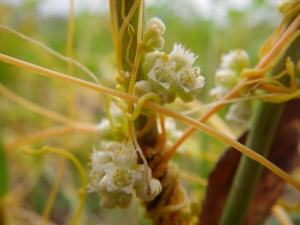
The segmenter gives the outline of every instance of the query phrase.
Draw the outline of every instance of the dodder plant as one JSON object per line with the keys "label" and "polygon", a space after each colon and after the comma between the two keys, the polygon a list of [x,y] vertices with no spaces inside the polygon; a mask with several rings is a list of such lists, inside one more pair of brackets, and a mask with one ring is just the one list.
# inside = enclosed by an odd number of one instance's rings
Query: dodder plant
{"label": "dodder plant", "polygon": [[[282,22],[262,47],[260,53],[260,60],[254,68],[250,68],[248,54],[242,50],[235,50],[223,56],[221,64],[215,75],[215,86],[210,93],[217,101],[197,120],[168,108],[178,97],[183,103],[194,101],[205,85],[205,80],[199,67],[193,65],[197,56],[181,44],[174,43],[173,50],[169,53],[163,53],[165,25],[159,18],[146,19],[143,0],[116,1],[110,0],[110,15],[113,41],[117,58],[117,72],[115,76],[118,84],[116,89],[110,88],[101,83],[93,73],[72,58],[73,54],[72,45],[73,41],[74,15],[72,1],[71,7],[67,53],[68,57],[62,56],[38,42],[16,31],[1,25],[2,30],[13,34],[41,47],[50,53],[68,62],[68,75],[44,68],[0,53],[1,61],[36,73],[99,92],[107,96],[105,105],[106,115],[101,120],[100,124],[88,124],[74,119],[74,109],[69,110],[68,116],[64,116],[24,99],[1,84],[0,90],[3,95],[25,107],[50,118],[62,124],[19,141],[5,145],[8,150],[39,139],[75,131],[80,132],[97,133],[101,143],[85,155],[90,156],[91,172],[86,172],[79,161],[70,151],[66,151],[70,145],[67,139],[57,148],[55,144],[36,150],[25,150],[24,153],[35,154],[50,152],[65,156],[59,161],[60,168],[43,216],[45,224],[49,216],[66,163],[65,157],[71,160],[79,170],[82,186],[80,190],[80,204],[71,220],[72,225],[79,221],[87,191],[99,193],[101,206],[109,208],[128,207],[135,198],[140,199],[148,217],[156,224],[192,224],[205,222],[201,213],[190,200],[187,191],[179,180],[180,170],[170,159],[182,143],[196,130],[216,138],[243,153],[242,158],[226,202],[222,208],[223,213],[217,216],[216,224],[243,224],[247,213],[247,209],[259,178],[262,165],[300,191],[300,183],[281,169],[265,158],[273,141],[274,135],[280,119],[284,102],[299,98],[299,53],[297,49],[299,42],[300,6],[299,1],[291,1],[281,5],[283,16]],[[250,133],[245,144],[240,143],[203,123],[226,104],[231,104],[226,118],[250,127]],[[167,116],[188,125],[188,129],[179,134],[167,128]],[[74,66],[78,67],[87,73],[95,82],[89,82],[75,77]],[[249,125],[251,102],[257,98],[261,103],[255,114],[251,125]],[[5,212],[10,200],[5,200],[7,195],[4,190],[1,199],[1,213]],[[247,181],[247,189],[238,187]],[[253,181],[249,186],[249,178]],[[271,71],[272,76],[266,76]],[[271,121],[265,118],[270,117]]]}

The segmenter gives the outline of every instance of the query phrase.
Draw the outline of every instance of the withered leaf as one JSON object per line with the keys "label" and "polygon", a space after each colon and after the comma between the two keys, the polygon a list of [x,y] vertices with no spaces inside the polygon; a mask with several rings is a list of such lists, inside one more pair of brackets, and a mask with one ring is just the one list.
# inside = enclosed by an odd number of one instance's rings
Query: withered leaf
{"label": "withered leaf", "polygon": [[[199,220],[199,224],[204,225],[217,225],[219,221],[225,203],[237,168],[241,153],[232,148],[229,148],[220,159],[215,168],[210,175],[209,180],[206,197],[203,203],[203,208]],[[291,173],[299,164],[299,159],[298,144],[300,141],[300,100],[293,100],[286,103],[283,114],[274,138],[268,158],[270,161],[288,173]],[[258,225],[263,224],[266,219],[269,215],[272,206],[280,196],[285,186],[285,181],[280,178],[269,170],[265,168],[263,171],[262,175],[247,213],[246,219],[244,224],[249,225]],[[246,133],[239,138],[239,142],[245,143],[247,135]]]}

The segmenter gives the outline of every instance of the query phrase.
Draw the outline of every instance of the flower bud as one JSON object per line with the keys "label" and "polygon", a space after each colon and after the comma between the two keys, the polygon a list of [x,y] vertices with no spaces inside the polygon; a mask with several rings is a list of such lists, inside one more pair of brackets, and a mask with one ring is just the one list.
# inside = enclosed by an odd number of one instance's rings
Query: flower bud
{"label": "flower bud", "polygon": [[142,49],[146,52],[151,52],[157,50],[161,50],[164,45],[164,39],[160,36],[163,35],[165,32],[166,28],[164,24],[160,19],[156,18],[152,18],[147,23],[145,31],[143,35],[143,45],[144,49]]}
{"label": "flower bud", "polygon": [[231,70],[221,69],[222,70],[218,70],[215,75],[215,82],[218,86],[219,85],[225,86],[230,88],[235,86],[238,82],[238,78],[235,72]]}
{"label": "flower bud", "polygon": [[136,193],[137,197],[141,199],[146,201],[150,201],[154,199],[155,197],[159,195],[162,190],[162,187],[160,181],[156,179],[152,178],[151,177],[149,184],[150,184],[150,188],[151,192],[149,193],[147,193],[147,186],[145,181],[144,183],[139,185],[136,189]]}
{"label": "flower bud", "polygon": [[226,69],[235,71],[238,74],[245,68],[249,67],[249,57],[246,51],[245,51],[241,49],[236,49],[238,50],[232,51],[228,54],[222,56],[221,70],[222,69]]}

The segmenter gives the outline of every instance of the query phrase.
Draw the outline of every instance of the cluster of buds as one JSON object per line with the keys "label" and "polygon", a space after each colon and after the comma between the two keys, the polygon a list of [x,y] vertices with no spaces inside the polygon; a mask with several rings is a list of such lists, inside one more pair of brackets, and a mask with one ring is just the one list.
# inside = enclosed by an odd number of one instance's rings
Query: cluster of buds
{"label": "cluster of buds", "polygon": [[152,18],[147,23],[145,31],[143,35],[143,50],[146,52],[153,52],[153,51],[162,49],[164,45],[164,40],[162,36],[165,32],[166,28],[164,24],[160,19],[156,18]]}
{"label": "cluster of buds", "polygon": [[148,166],[147,171],[145,165],[137,163],[137,152],[133,144],[129,141],[118,142],[114,141],[110,141],[108,142],[102,142],[101,150],[98,151],[94,149],[91,158],[92,169],[90,175],[90,182],[88,186],[89,191],[98,193],[102,196],[101,200],[101,204],[103,207],[112,208],[119,206],[123,208],[128,206],[130,204],[134,190],[137,197],[143,200],[149,201],[154,199],[161,191],[162,188],[160,183],[157,179],[151,178],[151,170]]}
{"label": "cluster of buds", "polygon": [[174,102],[174,101],[177,96],[186,102],[194,100],[195,97],[202,89],[206,80],[200,74],[200,67],[193,67],[193,64],[196,58],[194,53],[190,52],[179,44],[175,44],[172,52],[169,54],[157,51],[153,52],[147,54],[143,66],[144,73],[147,74],[148,80],[138,81],[135,86],[135,95],[142,96],[149,92],[155,92],[161,99],[161,104],[170,103]]}
{"label": "cluster of buds", "polygon": [[[210,91],[210,95],[214,97],[217,100],[219,100],[232,90],[232,89],[241,79],[240,75],[243,70],[244,69],[249,67],[249,59],[248,54],[243,50],[239,49],[234,51],[233,51],[228,54],[222,56],[221,64],[218,70],[215,75],[215,87]],[[247,126],[251,115],[251,101],[240,101],[231,105],[227,114],[226,115],[226,119],[230,121],[234,121],[244,126]]]}

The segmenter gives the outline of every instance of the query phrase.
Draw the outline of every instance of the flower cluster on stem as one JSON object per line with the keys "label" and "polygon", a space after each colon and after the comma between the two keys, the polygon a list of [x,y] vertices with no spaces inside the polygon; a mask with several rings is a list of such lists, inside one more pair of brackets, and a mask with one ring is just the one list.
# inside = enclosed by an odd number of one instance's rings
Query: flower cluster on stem
{"label": "flower cluster on stem", "polygon": [[[222,56],[220,67],[217,71],[215,75],[215,87],[210,91],[210,95],[217,100],[219,100],[229,92],[232,91],[231,90],[241,79],[240,73],[246,68],[249,67],[249,57],[246,51],[238,49]],[[251,117],[251,103],[248,99],[248,101],[240,101],[232,104],[229,109],[226,115],[226,119],[230,121],[234,121],[246,127],[248,124]]]}
{"label": "flower cluster on stem", "polygon": [[129,141],[118,142],[116,141],[103,141],[101,144],[101,148],[99,151],[94,149],[91,158],[92,169],[90,175],[90,182],[88,187],[89,191],[101,194],[101,205],[108,208],[112,208],[119,206],[123,208],[128,206],[130,204],[134,191],[135,191],[137,197],[147,201],[153,200],[161,191],[161,185],[159,181],[151,177],[151,170],[148,166],[147,170],[149,179],[150,193],[147,187],[148,183],[145,174],[145,165],[137,163],[137,152],[135,146]]}
{"label": "flower cluster on stem", "polygon": [[175,98],[178,97],[187,102],[194,100],[195,97],[202,89],[206,80],[200,74],[200,67],[193,67],[193,64],[196,58],[195,54],[187,50],[180,44],[175,44],[171,53],[167,54],[163,52],[155,51],[147,54],[143,66],[144,73],[147,74],[148,80],[138,81],[135,86],[135,93],[137,96],[141,96],[150,91],[156,93],[161,99],[161,104],[170,103],[174,102]]}

